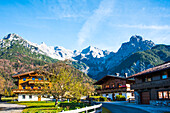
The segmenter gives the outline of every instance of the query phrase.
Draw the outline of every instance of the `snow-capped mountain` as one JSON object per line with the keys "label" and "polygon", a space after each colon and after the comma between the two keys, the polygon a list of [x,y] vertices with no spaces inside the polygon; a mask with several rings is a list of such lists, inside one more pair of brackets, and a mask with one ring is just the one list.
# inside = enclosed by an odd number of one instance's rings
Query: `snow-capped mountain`
{"label": "snow-capped mountain", "polygon": [[10,47],[13,43],[17,43],[25,47],[30,49],[33,52],[45,55],[50,57],[54,59],[62,60],[66,60],[67,59],[75,62],[76,63],[72,65],[76,65],[75,67],[81,70],[79,64],[81,64],[84,66],[83,67],[82,71],[86,72],[91,77],[95,79],[98,79],[98,75],[103,76],[107,74],[112,74],[113,70],[130,56],[135,53],[140,51],[144,51],[152,48],[152,47],[156,45],[151,41],[145,40],[140,36],[135,35],[130,38],[129,42],[126,42],[122,44],[120,48],[116,53],[107,51],[108,50],[102,50],[98,48],[90,46],[80,51],[76,50],[72,51],[72,50],[65,49],[64,47],[58,46],[54,47],[52,46],[48,46],[43,42],[39,45],[23,39],[23,38],[18,35],[13,33],[14,34],[9,34],[2,39],[0,41],[0,46],[1,48]]}

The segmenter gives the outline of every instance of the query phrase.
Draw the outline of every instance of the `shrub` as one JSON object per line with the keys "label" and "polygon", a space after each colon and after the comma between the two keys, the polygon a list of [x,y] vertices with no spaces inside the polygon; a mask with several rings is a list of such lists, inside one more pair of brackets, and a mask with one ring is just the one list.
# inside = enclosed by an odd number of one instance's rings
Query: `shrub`
{"label": "shrub", "polygon": [[126,100],[125,96],[120,95],[116,95],[116,100],[121,101],[125,101]]}
{"label": "shrub", "polygon": [[96,101],[107,101],[107,98],[102,96],[91,96],[90,98]]}

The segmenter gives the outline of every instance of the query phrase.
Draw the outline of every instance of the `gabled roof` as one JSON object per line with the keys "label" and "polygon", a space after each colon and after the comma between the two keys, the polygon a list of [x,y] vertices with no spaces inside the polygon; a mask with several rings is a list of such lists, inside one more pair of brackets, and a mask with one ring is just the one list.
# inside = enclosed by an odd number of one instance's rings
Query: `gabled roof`
{"label": "gabled roof", "polygon": [[127,78],[119,76],[113,75],[107,75],[105,76],[101,79],[94,83],[93,85],[99,85],[103,84],[103,83],[111,78],[124,79],[122,80],[133,81],[135,80],[128,80]]}
{"label": "gabled roof", "polygon": [[170,69],[170,61],[169,61],[167,62],[166,62],[162,64],[156,66],[152,68],[146,70],[133,75],[127,78],[130,78],[144,75],[156,72],[165,70]]}
{"label": "gabled roof", "polygon": [[27,72],[19,74],[12,75],[13,79],[14,78],[27,75],[35,73],[35,71],[29,71],[31,72]]}

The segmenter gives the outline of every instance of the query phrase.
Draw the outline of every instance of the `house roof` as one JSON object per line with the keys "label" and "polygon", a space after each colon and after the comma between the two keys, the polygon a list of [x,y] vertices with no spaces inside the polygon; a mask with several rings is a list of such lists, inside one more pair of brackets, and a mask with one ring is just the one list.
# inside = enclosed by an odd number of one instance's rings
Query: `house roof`
{"label": "house roof", "polygon": [[113,75],[107,75],[105,76],[101,79],[94,83],[93,85],[99,85],[103,84],[103,83],[111,78],[115,78],[122,79],[130,81],[134,81],[135,80],[130,80],[124,77]]}
{"label": "house roof", "polygon": [[165,70],[170,69],[170,61],[169,61],[167,62],[166,62],[162,64],[158,65],[154,67],[141,72],[140,72],[128,77],[129,78],[131,78],[144,75],[156,72]]}
{"label": "house roof", "polygon": [[16,78],[22,76],[28,75],[36,72],[34,71],[29,71],[31,72],[27,72],[18,74],[12,75],[13,78]]}

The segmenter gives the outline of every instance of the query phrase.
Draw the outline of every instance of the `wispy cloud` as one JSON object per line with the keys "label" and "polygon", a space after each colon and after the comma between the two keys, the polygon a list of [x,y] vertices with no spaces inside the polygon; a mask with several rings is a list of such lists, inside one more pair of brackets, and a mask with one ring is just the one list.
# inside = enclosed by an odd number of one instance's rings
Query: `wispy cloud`
{"label": "wispy cloud", "polygon": [[141,25],[143,24],[135,25],[131,25],[126,24],[122,25],[115,25],[118,27],[129,28],[133,28],[144,29],[148,29],[161,30],[169,30],[170,28],[170,26],[166,25],[161,26],[155,25]]}
{"label": "wispy cloud", "polygon": [[[41,2],[40,1],[41,6],[45,13],[43,16],[43,14],[36,17],[37,19],[50,20],[55,20],[67,18],[67,19],[69,18],[73,19],[71,18],[78,18],[82,17],[80,18],[86,17],[86,15],[90,12],[84,9],[84,7],[86,6],[82,5],[86,3],[86,1],[82,1],[76,0],[78,1],[61,0],[53,0],[47,1],[49,0],[45,0]],[[35,2],[31,3],[34,4],[38,4]]]}
{"label": "wispy cloud", "polygon": [[110,15],[113,9],[114,4],[114,0],[105,0],[101,1],[101,2],[98,8],[99,9],[96,9],[92,15],[88,18],[80,30],[78,34],[78,43],[80,46],[89,38],[91,38],[91,34],[96,30],[94,29],[97,29],[99,23],[103,21],[104,19]]}

